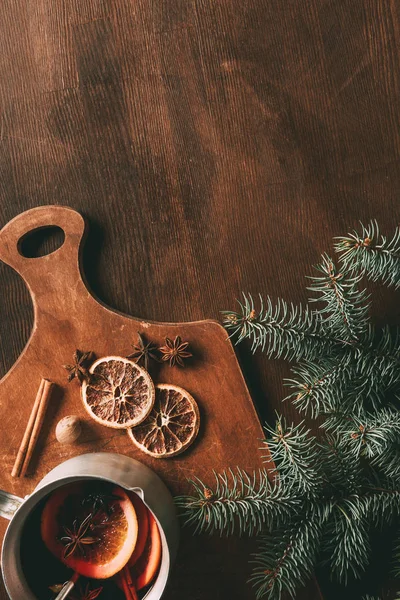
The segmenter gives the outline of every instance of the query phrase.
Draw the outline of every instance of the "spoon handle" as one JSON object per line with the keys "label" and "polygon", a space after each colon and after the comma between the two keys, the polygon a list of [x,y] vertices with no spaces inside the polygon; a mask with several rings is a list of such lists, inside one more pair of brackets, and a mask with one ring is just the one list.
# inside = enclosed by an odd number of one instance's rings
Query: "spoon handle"
{"label": "spoon handle", "polygon": [[59,593],[56,597],[55,600],[63,600],[67,598],[67,597],[74,587],[77,580],[78,579],[77,574],[74,574],[71,580],[67,581]]}

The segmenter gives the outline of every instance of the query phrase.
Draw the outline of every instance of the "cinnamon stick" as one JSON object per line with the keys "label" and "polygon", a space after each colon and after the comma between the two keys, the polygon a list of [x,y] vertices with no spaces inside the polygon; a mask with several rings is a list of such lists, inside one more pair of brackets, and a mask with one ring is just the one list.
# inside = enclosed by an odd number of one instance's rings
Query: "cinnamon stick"
{"label": "cinnamon stick", "polygon": [[125,596],[126,600],[138,600],[138,596],[131,576],[129,568],[125,566],[120,573],[120,578]]}
{"label": "cinnamon stick", "polygon": [[54,384],[48,380],[42,378],[39,388],[23,438],[16,459],[12,472],[12,477],[24,476],[28,467],[42,427],[51,391]]}
{"label": "cinnamon stick", "polygon": [[131,590],[132,598],[134,600],[139,600],[136,588],[134,582],[133,582],[130,569],[126,566],[125,569],[125,574],[128,585],[130,590]]}
{"label": "cinnamon stick", "polygon": [[33,428],[36,418],[43,391],[44,380],[42,377],[39,387],[34,404],[32,408],[28,423],[22,440],[20,445],[14,465],[11,473],[12,477],[19,477],[22,465],[26,455],[27,450],[32,433]]}
{"label": "cinnamon stick", "polygon": [[48,403],[52,389],[54,385],[51,381],[44,379],[44,381],[42,393],[38,411],[25,457],[21,470],[20,477],[25,476],[27,470],[33,453],[36,446],[45,417]]}

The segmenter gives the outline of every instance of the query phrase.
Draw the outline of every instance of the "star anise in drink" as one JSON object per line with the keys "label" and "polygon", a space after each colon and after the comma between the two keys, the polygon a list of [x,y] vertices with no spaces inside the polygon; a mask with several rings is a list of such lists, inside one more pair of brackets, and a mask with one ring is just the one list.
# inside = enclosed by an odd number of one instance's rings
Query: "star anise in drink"
{"label": "star anise in drink", "polygon": [[75,553],[79,553],[85,556],[85,546],[93,544],[99,541],[94,536],[87,535],[92,522],[92,515],[91,513],[79,524],[77,519],[73,522],[72,529],[63,526],[64,534],[60,539],[61,543],[65,546],[63,554],[64,560]]}
{"label": "star anise in drink", "polygon": [[86,381],[89,377],[88,364],[92,357],[92,351],[83,352],[78,349],[74,352],[73,359],[73,364],[64,365],[64,367],[69,373],[68,378],[68,382],[70,382],[76,377],[79,381],[82,384],[85,379]]}
{"label": "star anise in drink", "polygon": [[144,336],[138,332],[138,340],[137,344],[132,344],[133,352],[126,358],[132,359],[139,364],[143,363],[144,368],[148,371],[148,365],[150,359],[158,361],[157,350],[157,346],[151,342],[146,342]]}
{"label": "star anise in drink", "polygon": [[113,511],[113,506],[116,501],[120,500],[120,496],[101,490],[94,490],[94,491],[86,495],[81,502],[82,506],[88,506],[92,513],[94,515],[100,511],[104,512],[108,517]]}
{"label": "star anise in drink", "polygon": [[[69,597],[72,600],[94,600],[99,596],[103,589],[102,587],[97,588],[93,590],[90,589],[90,584],[88,583],[85,588],[78,586],[78,588],[75,588]],[[62,591],[66,584],[57,584],[50,586],[50,590],[56,594],[58,594]]]}
{"label": "star anise in drink", "polygon": [[74,593],[70,596],[71,600],[93,600],[99,596],[103,589],[102,587],[99,587],[95,589],[91,590],[89,582],[86,586],[86,588],[80,587],[77,589],[77,593],[72,592]]}
{"label": "star anise in drink", "polygon": [[160,351],[162,355],[162,360],[169,362],[170,366],[174,366],[176,364],[183,367],[185,359],[192,357],[192,353],[190,353],[187,349],[189,345],[189,342],[182,342],[181,337],[177,335],[174,340],[172,340],[166,336],[165,340],[165,346],[160,347]]}

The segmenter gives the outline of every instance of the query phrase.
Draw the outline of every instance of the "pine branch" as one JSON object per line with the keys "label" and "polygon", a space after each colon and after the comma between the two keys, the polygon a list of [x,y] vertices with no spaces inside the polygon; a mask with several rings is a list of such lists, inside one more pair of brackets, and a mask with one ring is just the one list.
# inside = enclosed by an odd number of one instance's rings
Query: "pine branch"
{"label": "pine branch", "polygon": [[396,592],[394,596],[393,595],[393,591],[389,596],[386,592],[383,596],[372,595],[368,594],[363,596],[361,600],[400,600],[400,592]]}
{"label": "pine branch", "polygon": [[252,296],[243,294],[243,303],[238,302],[241,311],[223,311],[223,323],[226,328],[236,340],[236,344],[245,339],[250,340],[253,353],[258,349],[266,352],[269,357],[279,358],[281,357],[289,361],[293,360],[310,359],[331,348],[344,346],[347,342],[336,338],[329,333],[324,326],[322,319],[305,307],[290,305],[290,307],[282,300],[278,299],[275,306],[268,295],[265,303],[260,295],[260,307],[257,311]]}
{"label": "pine branch", "polygon": [[366,351],[375,357],[383,360],[387,360],[389,364],[395,365],[400,363],[400,328],[385,326],[380,329],[370,327],[365,340],[364,344]]}
{"label": "pine branch", "polygon": [[316,361],[302,363],[292,369],[295,378],[286,380],[287,384],[292,388],[293,392],[288,396],[300,410],[315,418],[319,416],[325,416],[323,427],[329,430],[343,427],[350,416],[354,415],[364,419],[369,412],[379,411],[384,407],[399,406],[400,390],[400,370],[395,357],[379,356],[374,350],[368,349],[350,348],[340,357],[333,358],[328,356]]}
{"label": "pine branch", "polygon": [[395,543],[393,554],[393,565],[392,572],[393,576],[397,579],[400,579],[400,535]]}
{"label": "pine branch", "polygon": [[350,341],[358,341],[365,335],[368,325],[368,315],[369,305],[366,290],[359,290],[360,276],[350,276],[345,270],[339,271],[333,261],[328,255],[323,254],[321,263],[315,267],[322,275],[310,277],[313,282],[308,289],[318,294],[316,298],[311,298],[310,302],[321,302],[325,304],[323,308],[318,310],[318,313],[338,338]]}
{"label": "pine branch", "polygon": [[351,363],[352,354],[348,353],[340,357],[323,357],[314,361],[304,361],[291,370],[296,379],[286,379],[285,384],[295,391],[284,399],[287,400],[291,399],[300,412],[304,412],[315,420],[320,414],[331,412],[336,409],[351,378],[352,372],[354,369]]}
{"label": "pine branch", "polygon": [[373,488],[367,487],[362,494],[356,494],[343,498],[333,505],[333,509],[324,534],[324,550],[328,555],[328,562],[331,574],[341,583],[347,584],[350,575],[356,579],[360,579],[368,564],[371,551],[369,536],[371,527],[379,527],[392,524],[399,514],[399,508],[400,490]]}
{"label": "pine branch", "polygon": [[385,451],[372,462],[372,466],[377,469],[381,478],[385,484],[400,488],[400,444],[396,443],[386,448]]}
{"label": "pine branch", "polygon": [[341,423],[331,415],[364,414],[370,410],[378,410],[387,403],[392,403],[400,397],[400,338],[398,329],[385,328],[380,331],[369,330],[358,344],[344,347],[341,351],[334,354],[325,354],[313,360],[303,361],[292,368],[293,378],[284,380],[294,391],[284,399],[291,399],[296,407],[313,418],[324,414],[329,418],[325,424],[326,428],[337,427]]}
{"label": "pine branch", "polygon": [[279,473],[279,477],[282,483],[293,487],[299,489],[300,493],[315,492],[321,484],[322,479],[319,467],[318,445],[315,438],[310,434],[310,430],[306,429],[301,422],[298,426],[292,425],[288,426],[283,418],[278,416],[275,429],[265,426],[264,428],[269,437],[264,442],[268,447],[272,461],[274,462]]}
{"label": "pine branch", "polygon": [[271,600],[280,600],[282,593],[287,592],[294,599],[297,587],[304,585],[310,577],[315,566],[320,544],[321,533],[323,524],[318,515],[308,513],[302,518],[292,523],[290,527],[285,527],[263,537],[254,560],[255,567],[250,580],[256,589],[256,599],[267,598]]}
{"label": "pine branch", "polygon": [[350,496],[346,499],[348,505],[352,507],[354,514],[358,515],[366,519],[370,526],[380,529],[389,525],[393,525],[397,519],[400,513],[400,488],[390,488],[387,481],[385,487],[379,487],[379,484],[373,487],[371,483],[366,484],[361,493]]}
{"label": "pine branch", "polygon": [[391,240],[388,241],[385,236],[381,236],[377,222],[372,220],[369,225],[365,226],[361,223],[361,233],[354,232],[346,237],[338,237],[339,240],[335,246],[336,251],[340,254],[340,260],[344,268],[366,276],[373,281],[379,281],[388,286],[395,286],[397,289],[400,285],[400,228],[397,227]]}
{"label": "pine branch", "polygon": [[[275,429],[267,429],[269,449],[277,470],[276,484],[279,498],[283,498],[283,489],[289,488],[276,520],[268,507],[268,518],[262,521],[270,530],[256,558],[258,562],[252,580],[257,586],[257,598],[264,596],[276,600],[285,589],[293,596],[297,587],[307,579],[321,547],[327,554],[332,573],[342,582],[361,577],[368,563],[370,553],[369,536],[373,529],[398,525],[400,510],[400,328],[376,330],[368,321],[368,298],[365,290],[359,288],[362,276],[400,288],[400,227],[390,241],[379,233],[378,225],[374,222],[347,237],[339,238],[336,247],[339,257],[339,267],[325,254],[311,283],[315,310],[286,304],[282,299],[274,305],[269,297],[256,309],[253,297],[244,295],[238,312],[224,312],[224,325],[238,341],[249,339],[253,351],[261,348],[268,356],[297,362],[287,383],[291,388],[289,397],[297,408],[313,418],[324,417],[320,422],[322,439],[318,444],[303,424],[287,427],[280,418]],[[203,507],[206,493],[200,484],[197,496],[190,499],[189,519],[205,530],[211,520],[214,528],[230,532],[238,528],[235,510],[223,497],[216,499],[226,506],[224,514],[217,508],[214,517],[199,509],[198,502]],[[226,479],[225,497],[230,493],[231,486]],[[400,543],[397,552],[400,566]],[[318,534],[311,528],[319,526]]]}
{"label": "pine branch", "polygon": [[250,477],[243,471],[238,469],[235,473],[231,471],[218,474],[214,473],[217,482],[213,490],[198,479],[190,480],[194,494],[190,496],[181,496],[175,500],[185,524],[195,526],[195,532],[204,532],[208,533],[219,532],[223,534],[230,535],[234,533],[250,535],[259,534],[264,528],[269,529],[291,518],[292,513],[299,509],[302,499],[290,486],[282,486],[278,481],[270,482],[266,471],[262,470]]}
{"label": "pine branch", "polygon": [[372,414],[368,413],[362,418],[354,414],[348,423],[341,431],[342,438],[345,442],[349,458],[353,457],[358,458],[361,456],[370,460],[372,465],[379,466],[386,462],[394,447],[398,447],[400,443],[400,412],[389,408],[388,408]]}
{"label": "pine branch", "polygon": [[348,453],[344,445],[339,432],[333,433],[325,433],[323,440],[319,443],[320,451],[320,461],[323,465],[325,473],[325,482],[328,496],[335,497],[342,497],[347,494],[355,494],[360,491],[364,482],[364,477],[360,462],[359,460],[348,460]]}
{"label": "pine branch", "polygon": [[369,347],[351,349],[353,368],[349,383],[343,394],[342,405],[349,412],[361,414],[367,411],[377,411],[389,403],[393,403],[398,398],[400,390],[400,364],[395,352],[391,352],[389,348],[383,350],[383,341],[379,340],[377,344]]}
{"label": "pine branch", "polygon": [[332,577],[336,579],[341,583],[347,584],[350,575],[356,579],[361,577],[368,563],[371,548],[369,540],[368,522],[364,515],[359,511],[355,510],[354,503],[342,501],[335,506],[331,513],[324,536],[324,551],[328,556],[327,562]]}

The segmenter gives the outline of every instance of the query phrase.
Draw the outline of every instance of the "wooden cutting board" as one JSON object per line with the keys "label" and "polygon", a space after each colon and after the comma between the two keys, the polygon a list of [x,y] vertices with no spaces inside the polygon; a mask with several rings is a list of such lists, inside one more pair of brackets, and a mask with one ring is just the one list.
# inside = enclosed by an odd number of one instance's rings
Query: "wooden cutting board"
{"label": "wooden cutting board", "polygon": [[[189,490],[186,478],[196,475],[212,485],[213,479],[212,469],[218,471],[239,466],[250,471],[263,465],[259,450],[263,433],[227,333],[217,322],[209,320],[179,324],[148,322],[113,311],[96,298],[87,287],[81,265],[82,244],[87,228],[83,217],[71,208],[58,206],[45,206],[30,210],[16,217],[0,231],[0,258],[22,276],[30,291],[34,307],[34,324],[31,336],[21,356],[0,383],[0,446],[2,457],[0,487],[21,497],[29,494],[44,475],[59,463],[75,455],[95,451],[116,452],[129,455],[145,463],[160,475],[175,496]],[[200,434],[193,446],[180,456],[170,459],[156,460],[142,453],[133,446],[126,432],[102,427],[91,420],[83,408],[77,379],[68,384],[63,364],[70,363],[75,349],[92,350],[97,357],[111,354],[125,356],[131,352],[131,344],[136,342],[138,332],[143,333],[147,340],[162,344],[166,336],[173,338],[178,335],[189,342],[194,357],[185,368],[157,365],[150,372],[155,382],[174,383],[188,390],[198,402],[201,414]],[[212,538],[193,538],[188,530],[183,530],[181,549],[165,599],[206,600],[254,598],[254,591],[245,583],[249,572],[247,564],[248,552],[254,548],[253,541]],[[13,479],[10,474],[41,377],[54,381],[57,386],[27,478]],[[61,247],[48,255],[36,258],[26,258],[20,253],[21,241],[29,232],[48,226],[58,226],[64,231],[65,239]],[[79,415],[85,422],[84,432],[79,445],[62,446],[55,439],[55,426],[61,417],[72,414]],[[2,539],[7,522],[1,521],[0,533]]]}

